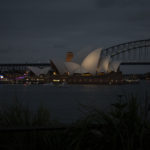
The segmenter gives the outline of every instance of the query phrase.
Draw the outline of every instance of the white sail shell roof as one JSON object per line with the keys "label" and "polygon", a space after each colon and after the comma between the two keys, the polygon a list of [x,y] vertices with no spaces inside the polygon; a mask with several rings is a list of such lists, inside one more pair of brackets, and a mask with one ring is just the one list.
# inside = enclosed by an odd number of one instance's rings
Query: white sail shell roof
{"label": "white sail shell roof", "polygon": [[75,70],[79,69],[80,67],[80,65],[76,63],[72,62],[65,62],[65,66],[67,70],[70,74],[73,74]]}
{"label": "white sail shell roof", "polygon": [[83,48],[80,50],[74,55],[73,62],[75,62],[79,64],[81,64],[83,60],[87,55],[93,51],[91,47],[87,46],[88,47]]}
{"label": "white sail shell roof", "polygon": [[37,67],[28,67],[28,69],[32,71],[34,74],[38,76],[42,74],[47,74],[50,69],[50,67],[41,68]]}
{"label": "white sail shell roof", "polygon": [[88,70],[86,71],[94,75],[96,74],[98,66],[98,64],[100,57],[102,49],[100,48],[97,49],[88,54],[88,56],[86,56],[84,60],[82,62],[81,66],[86,70]]}
{"label": "white sail shell roof", "polygon": [[67,69],[63,61],[57,60],[52,60],[54,64],[57,68],[60,74],[65,74],[63,73],[67,72]]}
{"label": "white sail shell roof", "polygon": [[102,57],[100,60],[98,71],[99,72],[103,72],[107,73],[108,72],[108,68],[110,61],[110,56],[104,56],[106,57]]}
{"label": "white sail shell roof", "polygon": [[81,66],[76,70],[75,69],[74,73],[80,73],[78,74],[88,73],[88,71]]}
{"label": "white sail shell roof", "polygon": [[119,61],[111,61],[109,64],[108,68],[109,72],[113,71],[116,72],[117,72],[117,71],[119,67],[121,62]]}

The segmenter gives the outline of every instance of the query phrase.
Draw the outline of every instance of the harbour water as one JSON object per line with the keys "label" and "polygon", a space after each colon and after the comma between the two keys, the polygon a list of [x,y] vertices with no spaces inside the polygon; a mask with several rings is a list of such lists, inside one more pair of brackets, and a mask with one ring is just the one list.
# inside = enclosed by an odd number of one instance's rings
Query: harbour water
{"label": "harbour water", "polygon": [[57,120],[63,122],[72,122],[76,120],[81,118],[86,110],[86,107],[95,108],[99,108],[105,111],[109,109],[111,104],[115,102],[118,98],[118,95],[123,95],[132,94],[136,95],[140,99],[138,100],[144,101],[144,96],[146,91],[150,97],[150,81],[140,81],[140,84],[118,85],[73,85],[63,86],[41,85],[31,85],[27,86],[21,85],[4,85],[0,84],[0,106],[3,107],[10,105],[15,102],[16,98],[24,105],[34,111],[41,105],[42,105],[47,108],[50,112],[51,116],[52,119]]}

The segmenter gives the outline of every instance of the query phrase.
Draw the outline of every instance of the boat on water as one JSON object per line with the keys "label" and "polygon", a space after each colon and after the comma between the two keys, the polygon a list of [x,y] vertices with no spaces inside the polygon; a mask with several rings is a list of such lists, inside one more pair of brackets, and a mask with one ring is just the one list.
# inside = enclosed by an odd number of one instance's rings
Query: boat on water
{"label": "boat on water", "polygon": [[69,85],[65,82],[51,82],[50,83],[42,84],[45,86],[60,87],[69,87]]}

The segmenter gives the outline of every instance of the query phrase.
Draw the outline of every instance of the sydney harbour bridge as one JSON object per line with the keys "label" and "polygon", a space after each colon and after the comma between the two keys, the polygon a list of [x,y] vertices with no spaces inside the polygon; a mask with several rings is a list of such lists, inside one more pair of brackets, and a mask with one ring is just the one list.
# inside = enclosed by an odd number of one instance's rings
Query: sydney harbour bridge
{"label": "sydney harbour bridge", "polygon": [[[128,42],[120,44],[107,48],[103,49],[102,54],[104,56],[110,56],[111,58],[111,59],[120,61],[121,63],[121,65],[150,65],[150,39],[145,39],[147,40],[141,40]],[[22,63],[18,64],[16,63],[10,64],[4,63],[6,64],[0,64],[0,70],[9,70],[10,68],[16,70],[24,70],[26,67],[31,66],[43,67],[50,66],[50,63]]]}
{"label": "sydney harbour bridge", "polygon": [[104,56],[110,56],[113,60],[117,60],[121,62],[122,65],[150,65],[150,39],[148,39],[144,40],[133,41],[125,43],[124,43],[107,48],[102,51]]}

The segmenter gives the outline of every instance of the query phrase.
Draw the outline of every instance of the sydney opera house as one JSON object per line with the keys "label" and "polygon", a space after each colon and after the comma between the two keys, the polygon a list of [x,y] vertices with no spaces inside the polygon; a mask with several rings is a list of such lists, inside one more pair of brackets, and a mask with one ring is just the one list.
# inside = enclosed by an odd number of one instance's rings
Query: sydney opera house
{"label": "sydney opera house", "polygon": [[[69,55],[66,59],[66,61],[64,62],[53,60],[50,61],[52,69],[53,69],[55,73],[61,75],[66,74],[70,75],[79,74],[87,74],[87,73],[93,76],[97,75],[101,73],[107,74],[111,72],[117,72],[119,68],[120,64],[120,62],[118,61],[111,60],[111,57],[109,56],[103,56],[102,53],[102,49],[100,48],[94,50],[85,56],[81,63],[76,62],[72,61],[73,55],[69,54]],[[70,56],[71,58],[69,59],[68,57]]]}
{"label": "sydney opera house", "polygon": [[[84,54],[84,56],[79,56],[75,58],[77,59],[74,58],[74,54],[72,52],[68,52],[66,56],[66,60],[65,61],[55,60],[56,59],[50,60],[50,67],[41,68],[33,67],[28,67],[29,70],[33,72],[36,76],[44,75],[48,74],[50,70],[52,74],[49,77],[48,82],[57,82],[61,83],[65,82],[71,84],[107,84],[114,81],[118,83],[122,80],[122,75],[120,71],[119,70],[120,62],[118,61],[112,60],[110,56],[104,56],[101,48],[99,48],[94,50],[89,53]],[[78,57],[83,58],[79,61]]]}

